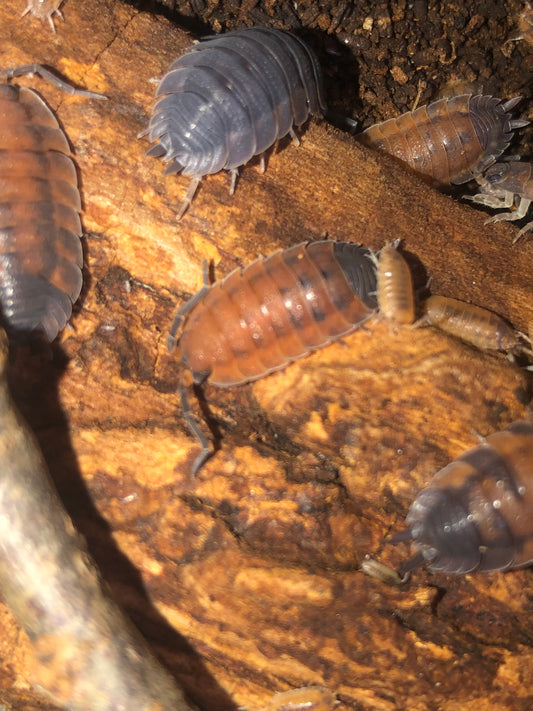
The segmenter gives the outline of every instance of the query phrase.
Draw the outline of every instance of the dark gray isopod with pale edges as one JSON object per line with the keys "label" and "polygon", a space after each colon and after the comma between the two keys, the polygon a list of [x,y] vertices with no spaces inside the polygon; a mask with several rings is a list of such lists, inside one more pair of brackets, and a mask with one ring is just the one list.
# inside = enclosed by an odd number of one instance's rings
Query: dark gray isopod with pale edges
{"label": "dark gray isopod with pale edges", "polygon": [[147,155],[163,158],[169,164],[165,173],[181,173],[192,178],[178,217],[184,214],[203,176],[225,170],[232,173],[231,194],[234,189],[238,168],[257,155],[261,155],[279,139],[290,133],[295,139],[292,126],[300,126],[312,115],[321,116],[325,110],[320,68],[317,59],[304,42],[294,35],[269,28],[254,27],[211,37],[193,46],[173,63],[161,81],[156,93],[157,100],[146,133],[154,144]]}

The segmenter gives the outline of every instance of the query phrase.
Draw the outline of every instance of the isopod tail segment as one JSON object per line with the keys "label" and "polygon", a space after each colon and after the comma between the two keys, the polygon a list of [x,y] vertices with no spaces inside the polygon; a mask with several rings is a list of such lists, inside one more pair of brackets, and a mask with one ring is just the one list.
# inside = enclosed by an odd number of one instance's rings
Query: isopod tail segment
{"label": "isopod tail segment", "polygon": [[406,520],[408,528],[388,541],[394,544],[411,541],[417,554],[402,567],[405,573],[425,564],[430,570],[453,574],[465,574],[477,571],[481,572],[502,571],[524,567],[533,562],[533,424],[530,420],[512,423],[507,429],[491,435],[480,445],[469,450],[437,473],[428,486],[421,490],[410,507]]}
{"label": "isopod tail segment", "polygon": [[86,90],[76,88],[56,75],[44,66],[40,64],[31,64],[0,70],[0,80],[4,79],[8,81],[16,77],[27,75],[37,75],[51,83],[66,93],[73,95],[96,99],[106,100],[108,98],[101,94]]}

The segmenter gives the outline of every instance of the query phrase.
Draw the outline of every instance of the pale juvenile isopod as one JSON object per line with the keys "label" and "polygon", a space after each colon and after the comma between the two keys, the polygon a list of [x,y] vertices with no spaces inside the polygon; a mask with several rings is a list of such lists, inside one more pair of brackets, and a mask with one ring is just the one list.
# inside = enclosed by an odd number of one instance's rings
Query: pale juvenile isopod
{"label": "pale juvenile isopod", "polygon": [[[472,196],[463,196],[475,203],[485,205],[496,209],[516,207],[516,210],[495,215],[487,220],[485,224],[501,221],[515,221],[525,217],[533,199],[533,163],[514,161],[506,163],[497,163],[489,168],[484,174],[477,179],[480,186],[480,192]],[[513,240],[513,244],[524,234],[533,229],[533,221],[524,226]]]}
{"label": "pale juvenile isopod", "polygon": [[159,85],[156,94],[157,100],[146,132],[154,144],[147,155],[162,157],[168,164],[165,173],[181,173],[192,178],[178,215],[178,220],[187,209],[203,176],[225,170],[232,174],[230,193],[234,191],[238,168],[257,155],[261,155],[278,140],[289,134],[296,138],[292,126],[300,126],[312,115],[321,116],[325,109],[320,69],[317,59],[305,43],[293,34],[268,28],[253,27],[209,38],[193,46],[173,63]]}
{"label": "pale juvenile isopod", "polygon": [[505,102],[488,95],[471,96],[466,94],[448,98],[444,98],[395,118],[374,125],[365,130],[358,138],[365,144],[384,151],[410,166],[416,172],[430,179],[433,184],[440,187],[463,183],[475,178],[497,159],[510,143],[514,129],[527,125],[529,121],[512,119],[510,112],[522,98],[518,96]]}
{"label": "pale juvenile isopod", "polygon": [[422,307],[423,314],[422,321],[440,329],[482,350],[493,350],[512,353],[526,349],[521,340],[521,334],[496,313],[478,306],[452,298],[443,296],[431,296],[423,302]]}
{"label": "pale juvenile isopod", "polygon": [[[302,243],[253,262],[244,269],[236,269],[224,279],[202,289],[179,311],[172,326],[168,341],[169,351],[173,350],[177,340],[183,363],[191,372],[194,383],[199,384],[207,380],[218,387],[227,387],[252,381],[265,376],[352,332],[373,316],[376,310],[376,276],[374,258],[372,251],[355,243],[324,241]],[[209,445],[190,417],[188,425],[204,448],[194,467],[195,472],[209,454]],[[182,392],[182,400],[186,414],[189,409]]]}
{"label": "pale juvenile isopod", "polygon": [[[10,84],[0,84],[0,228],[2,235],[0,250],[0,306],[5,324],[12,332],[42,330],[51,342],[70,319],[73,304],[81,292],[83,256],[80,238],[82,233],[79,214],[81,206],[76,170],[70,155],[69,144],[54,115],[39,95],[31,89]],[[92,92],[76,90],[39,65],[30,65],[0,72],[0,79],[36,72],[69,93],[96,98],[106,98]]]}
{"label": "pale juvenile isopod", "polygon": [[412,540],[413,547],[417,553],[404,567],[404,572],[426,564],[430,570],[456,574],[464,574],[476,571],[484,572],[524,567],[533,562],[533,423],[526,421],[513,423],[505,430],[491,435],[480,445],[468,451],[436,474],[429,486],[421,490],[409,510],[406,520],[409,529],[396,535],[391,542]]}
{"label": "pale juvenile isopod", "polygon": [[398,249],[399,240],[391,244],[386,245],[380,250],[377,265],[377,301],[380,315],[392,323],[400,325],[407,325],[412,324],[415,318],[415,303],[412,279],[410,268]]}
{"label": "pale juvenile isopod", "polygon": [[63,19],[62,11],[59,9],[64,0],[28,0],[27,6],[21,15],[23,17],[28,14],[32,15],[43,21],[47,20],[53,32],[55,33],[55,28],[53,18],[54,14]]}

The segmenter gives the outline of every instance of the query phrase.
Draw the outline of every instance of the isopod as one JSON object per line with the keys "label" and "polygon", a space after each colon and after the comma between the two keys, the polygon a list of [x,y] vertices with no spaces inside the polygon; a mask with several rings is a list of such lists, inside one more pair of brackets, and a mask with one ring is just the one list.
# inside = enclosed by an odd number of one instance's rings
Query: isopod
{"label": "isopod", "polygon": [[[302,243],[253,262],[244,269],[237,268],[224,279],[202,289],[180,309],[173,323],[168,340],[168,347],[172,352],[177,340],[183,363],[191,372],[195,385],[208,381],[220,387],[228,387],[252,381],[267,375],[357,329],[376,312],[376,276],[373,252],[357,244],[323,240],[311,243]],[[189,426],[203,448],[194,467],[195,472],[209,455],[208,443],[187,413],[190,409],[182,391],[182,402]]]}
{"label": "isopod", "polygon": [[398,241],[383,247],[380,251],[377,266],[377,298],[379,313],[390,322],[402,325],[412,324],[415,318],[415,305],[412,278],[410,268],[398,249]]}
{"label": "isopod", "polygon": [[424,322],[440,329],[482,350],[494,350],[512,353],[521,348],[520,334],[498,314],[478,306],[449,297],[439,296],[430,296],[422,305]]}
{"label": "isopod", "polygon": [[433,571],[457,574],[464,574],[476,571],[485,572],[523,567],[533,562],[533,424],[528,421],[514,422],[505,430],[491,435],[480,445],[469,450],[436,474],[429,486],[421,490],[410,508],[406,520],[409,529],[394,537],[393,542],[411,540],[417,554],[403,568],[407,571],[425,564]]}
{"label": "isopod", "polygon": [[209,38],[193,46],[173,63],[159,85],[156,94],[157,100],[146,133],[154,144],[146,155],[161,157],[169,164],[165,173],[181,173],[192,178],[178,215],[178,220],[187,209],[203,176],[225,170],[232,174],[230,193],[234,191],[238,168],[257,155],[261,155],[279,139],[289,134],[296,139],[293,128],[304,123],[310,115],[321,116],[325,109],[320,68],[317,60],[309,48],[295,35],[268,28],[253,27]]}
{"label": "isopod", "polygon": [[[31,89],[10,84],[0,84],[0,228],[2,235],[0,250],[0,301],[3,318],[7,326],[14,331],[42,330],[51,342],[70,319],[73,304],[81,292],[83,258],[81,240],[82,229],[79,215],[81,203],[75,166],[70,156],[69,144],[54,115],[39,95]],[[39,65],[30,65],[0,72],[0,77],[11,77],[36,72],[70,93],[97,98],[106,98],[92,92],[74,89]]]}
{"label": "isopod", "polygon": [[[486,220],[486,224],[501,221],[512,221],[522,219],[528,212],[533,196],[533,163],[513,161],[506,163],[497,163],[489,168],[485,173],[477,179],[480,186],[480,192],[472,196],[464,195],[465,199],[494,208],[511,208],[516,204],[516,210],[498,214]],[[524,226],[513,240],[513,244],[524,234],[533,229],[533,221]]]}
{"label": "isopod", "polygon": [[505,102],[488,95],[473,96],[465,94],[449,98],[444,98],[395,118],[369,127],[359,137],[364,144],[384,151],[410,166],[416,172],[430,179],[434,185],[442,187],[467,182],[480,174],[497,159],[510,143],[513,130],[527,125],[529,121],[512,119],[510,112],[520,100],[520,95]]}
{"label": "isopod", "polygon": [[60,7],[64,0],[28,0],[27,6],[21,15],[23,17],[28,14],[32,15],[43,21],[47,20],[53,32],[55,33],[55,28],[53,18],[54,14],[63,19],[63,16]]}

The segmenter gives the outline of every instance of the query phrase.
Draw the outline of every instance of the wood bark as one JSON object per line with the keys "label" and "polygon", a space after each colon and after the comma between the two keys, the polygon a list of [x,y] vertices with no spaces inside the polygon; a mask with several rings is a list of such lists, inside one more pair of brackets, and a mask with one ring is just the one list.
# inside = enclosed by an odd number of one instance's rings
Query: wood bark
{"label": "wood bark", "polygon": [[[12,345],[10,377],[13,394],[35,432],[61,496],[116,598],[190,697],[205,710],[259,706],[275,692],[310,684],[322,684],[336,693],[343,709],[530,709],[533,632],[531,571],[456,577],[417,572],[407,584],[393,588],[359,570],[366,554],[396,568],[409,556],[408,548],[385,545],[386,538],[398,530],[417,491],[436,471],[485,436],[527,415],[531,384],[528,374],[501,356],[486,355],[429,328],[393,330],[379,321],[267,378],[229,391],[207,385],[204,398],[220,438],[220,449],[193,480],[189,473],[199,448],[187,431],[176,392],[183,373],[178,354],[168,355],[165,341],[177,307],[201,286],[203,260],[212,261],[217,277],[258,257],[300,242],[324,238],[359,242],[375,249],[399,237],[420,289],[431,276],[430,291],[467,300],[500,313],[522,331],[533,321],[532,238],[513,244],[514,225],[485,225],[486,214],[436,191],[388,157],[366,149],[325,122],[308,123],[298,148],[285,141],[270,154],[264,175],[254,163],[242,169],[235,194],[230,197],[227,173],[205,178],[191,207],[179,223],[175,218],[189,179],[163,176],[163,162],[144,157],[149,143],[136,137],[146,127],[153,102],[153,82],[194,38],[162,19],[110,0],[64,3],[65,23],[56,22],[57,33],[35,19],[20,20],[21,3],[6,0],[0,9],[4,66],[42,62],[79,86],[106,94],[107,102],[70,97],[40,80],[19,79],[39,91],[56,112],[71,142],[80,177],[84,208],[85,285],[70,327],[51,348]],[[0,703],[13,710],[47,708],[31,688],[32,664],[28,641],[4,606],[0,623]]]}

